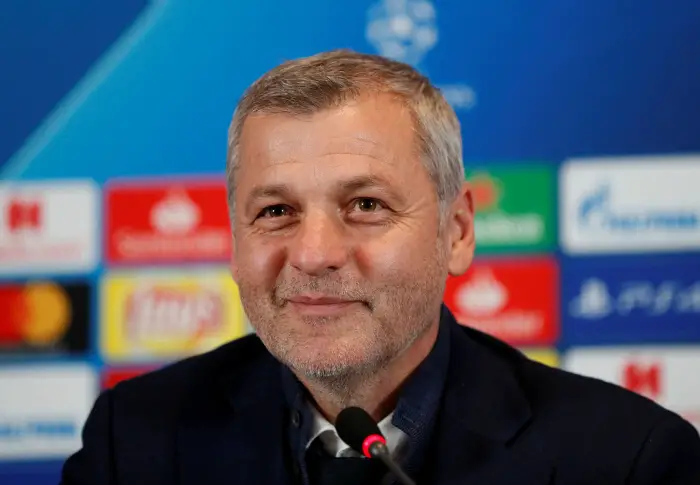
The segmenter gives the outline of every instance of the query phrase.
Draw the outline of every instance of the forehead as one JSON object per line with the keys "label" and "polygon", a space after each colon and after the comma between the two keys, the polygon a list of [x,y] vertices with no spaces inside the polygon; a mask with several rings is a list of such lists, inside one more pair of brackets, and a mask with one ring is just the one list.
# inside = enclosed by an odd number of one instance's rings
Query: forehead
{"label": "forehead", "polygon": [[286,170],[289,165],[316,165],[315,170],[346,164],[353,159],[357,168],[370,164],[379,170],[384,169],[399,172],[415,172],[420,159],[416,147],[413,121],[408,109],[398,101],[385,96],[364,97],[339,107],[320,111],[309,115],[269,114],[258,114],[248,117],[243,126],[239,146],[239,172],[249,172],[259,176],[268,171]]}

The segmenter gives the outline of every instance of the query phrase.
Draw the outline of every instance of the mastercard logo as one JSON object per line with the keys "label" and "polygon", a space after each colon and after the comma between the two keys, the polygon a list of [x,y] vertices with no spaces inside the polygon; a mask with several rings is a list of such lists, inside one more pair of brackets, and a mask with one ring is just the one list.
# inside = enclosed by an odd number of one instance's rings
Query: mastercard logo
{"label": "mastercard logo", "polygon": [[59,285],[49,282],[35,282],[22,286],[0,287],[0,307],[4,309],[0,327],[0,345],[15,345],[23,343],[34,346],[49,346],[61,340],[68,329],[72,318],[71,304],[68,296]]}

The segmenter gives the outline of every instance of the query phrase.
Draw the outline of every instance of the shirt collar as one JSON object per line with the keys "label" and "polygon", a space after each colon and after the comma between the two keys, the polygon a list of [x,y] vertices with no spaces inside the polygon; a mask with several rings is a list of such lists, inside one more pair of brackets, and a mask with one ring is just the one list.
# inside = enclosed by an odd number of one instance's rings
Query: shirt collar
{"label": "shirt collar", "polygon": [[[306,445],[307,450],[314,440],[320,439],[325,449],[332,456],[339,457],[362,456],[350,448],[339,436],[335,428],[310,402],[308,406],[313,417],[313,422],[310,432],[310,437]],[[387,446],[393,455],[397,452],[405,435],[402,431],[396,428],[392,423],[393,412],[379,422],[378,426],[381,433],[387,440]]]}

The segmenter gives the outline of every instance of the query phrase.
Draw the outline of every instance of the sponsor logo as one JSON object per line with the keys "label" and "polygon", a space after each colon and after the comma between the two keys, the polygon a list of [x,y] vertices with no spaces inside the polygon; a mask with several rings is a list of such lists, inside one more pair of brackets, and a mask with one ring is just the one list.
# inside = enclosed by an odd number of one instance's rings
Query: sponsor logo
{"label": "sponsor logo", "polygon": [[558,335],[557,306],[557,288],[558,280],[556,263],[552,260],[543,258],[488,261],[477,261],[464,276],[448,279],[445,296],[445,302],[455,316],[459,323],[483,331],[514,345],[532,346],[553,344]]}
{"label": "sponsor logo", "polygon": [[[368,12],[365,36],[368,42],[382,55],[414,66],[419,68],[427,53],[437,45],[439,38],[439,32],[437,26],[437,12],[433,3],[427,0],[380,0],[371,6]],[[470,109],[476,104],[476,94],[471,87],[461,83],[441,85],[439,87],[445,97],[455,109]]]}
{"label": "sponsor logo", "polygon": [[77,435],[79,431],[74,421],[55,419],[53,420],[30,420],[23,422],[0,422],[0,440],[24,440],[34,438],[43,439],[68,438],[72,438]]}
{"label": "sponsor logo", "polygon": [[662,364],[657,361],[644,364],[632,361],[624,364],[621,371],[621,377],[620,381],[621,385],[630,390],[654,400],[659,400],[662,395]]}
{"label": "sponsor logo", "polygon": [[475,229],[478,251],[485,252],[510,248],[520,250],[530,249],[537,250],[548,250],[555,244],[554,222],[554,183],[552,171],[546,167],[534,167],[530,168],[506,168],[475,172],[471,179],[475,209]]}
{"label": "sponsor logo", "polygon": [[684,285],[682,281],[667,280],[656,283],[649,281],[631,281],[622,283],[619,293],[612,296],[606,283],[598,278],[590,278],[582,281],[580,293],[570,304],[570,312],[572,316],[585,319],[599,319],[614,315],[625,316],[636,313],[646,316],[664,316],[670,313],[683,314],[693,314],[700,318],[700,281],[696,281],[688,286]]}
{"label": "sponsor logo", "polygon": [[562,246],[570,253],[630,252],[691,250],[700,248],[700,193],[696,189],[700,179],[700,157],[648,157],[637,159],[581,160],[567,162],[561,169],[561,210]]}
{"label": "sponsor logo", "polygon": [[119,369],[113,368],[108,368],[103,371],[102,378],[102,388],[105,389],[111,388],[120,382],[139,376],[155,369],[156,368],[130,368],[126,369],[120,368]]}
{"label": "sponsor logo", "polygon": [[117,274],[106,277],[102,284],[102,319],[101,345],[106,358],[117,361],[172,359],[206,351],[245,334],[247,330],[243,311],[239,299],[238,289],[227,271],[208,271]]}
{"label": "sponsor logo", "polygon": [[11,198],[7,204],[6,209],[6,221],[8,233],[15,234],[24,232],[35,233],[40,232],[43,225],[44,211],[43,206],[43,202],[37,197],[32,199],[23,200],[19,198]]}
{"label": "sponsor logo", "polygon": [[48,281],[36,281],[20,285],[12,284],[0,284],[0,306],[3,310],[3,320],[0,326],[0,354],[12,352],[83,352],[87,350],[89,340],[88,335],[90,308],[90,287],[86,284],[60,284]]}
{"label": "sponsor logo", "polygon": [[693,257],[652,259],[640,258],[617,259],[612,261],[567,261],[563,272],[565,276],[562,287],[564,306],[564,338],[574,344],[622,343],[627,342],[683,341],[700,337],[700,327],[696,324],[700,318],[700,263]]}
{"label": "sponsor logo", "polygon": [[226,202],[226,190],[224,182],[214,181],[191,181],[157,185],[135,184],[123,185],[111,184],[107,191],[107,222],[106,253],[109,263],[127,263],[193,261],[227,261],[230,255],[231,235]]}
{"label": "sponsor logo", "polygon": [[88,272],[94,268],[98,261],[98,190],[92,182],[43,183],[0,183],[0,274]]}
{"label": "sponsor logo", "polygon": [[681,415],[700,429],[700,386],[688,384],[696,382],[697,369],[700,369],[700,347],[676,346],[672,347],[643,347],[575,348],[568,352],[563,360],[564,368],[573,372],[601,379],[621,386],[655,401]]}
{"label": "sponsor logo", "polygon": [[55,365],[12,366],[0,369],[0,394],[3,398],[0,402],[0,459],[6,460],[43,459],[63,459],[80,448],[81,443],[80,432],[97,395],[97,376],[93,369],[86,364]]}
{"label": "sponsor logo", "polygon": [[586,229],[597,229],[606,230],[613,233],[636,233],[659,230],[678,231],[697,230],[700,225],[700,211],[681,210],[671,211],[665,211],[661,210],[644,212],[632,209],[628,212],[615,212],[610,203],[611,195],[611,188],[608,183],[597,187],[593,192],[582,198],[577,210],[577,219],[580,226]]}

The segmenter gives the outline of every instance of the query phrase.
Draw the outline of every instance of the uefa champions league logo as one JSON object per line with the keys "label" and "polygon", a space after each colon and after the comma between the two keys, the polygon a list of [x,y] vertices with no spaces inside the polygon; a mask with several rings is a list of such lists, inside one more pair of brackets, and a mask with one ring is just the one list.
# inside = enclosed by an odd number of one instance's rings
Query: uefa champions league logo
{"label": "uefa champions league logo", "polygon": [[368,13],[368,23],[366,29],[366,38],[375,48],[382,55],[417,67],[423,59],[426,53],[436,45],[438,37],[436,22],[436,14],[434,6],[428,0],[383,0],[371,7]]}
{"label": "uefa champions league logo", "polygon": [[[426,55],[438,43],[438,31],[436,19],[436,10],[433,4],[427,0],[380,0],[368,10],[368,20],[365,33],[367,41],[375,48],[380,55],[409,64],[420,70],[425,75],[429,75],[424,67],[420,65]],[[456,109],[472,109],[476,102],[476,94],[471,87],[463,83],[443,84],[438,86],[449,103]]]}

